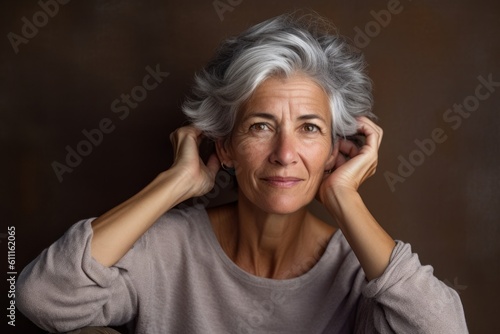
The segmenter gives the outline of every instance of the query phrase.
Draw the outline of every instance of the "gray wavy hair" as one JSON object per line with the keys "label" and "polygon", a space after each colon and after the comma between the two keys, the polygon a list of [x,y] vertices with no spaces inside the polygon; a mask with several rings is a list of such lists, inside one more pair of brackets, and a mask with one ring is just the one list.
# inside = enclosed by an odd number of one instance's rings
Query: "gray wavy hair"
{"label": "gray wavy hair", "polygon": [[253,26],[238,36],[228,38],[221,44],[214,57],[202,71],[196,75],[191,96],[182,104],[182,110],[194,126],[202,130],[206,136],[212,139],[226,138],[233,129],[237,113],[240,107],[263,81],[272,76],[281,76],[288,77],[298,73],[304,74],[320,85],[329,97],[332,116],[332,126],[333,138],[355,134],[357,129],[355,117],[362,116],[375,117],[371,111],[373,103],[371,91],[371,81],[365,73],[366,65],[362,54],[353,47],[349,40],[338,34],[327,20],[316,14],[299,15],[293,14],[283,14]]}

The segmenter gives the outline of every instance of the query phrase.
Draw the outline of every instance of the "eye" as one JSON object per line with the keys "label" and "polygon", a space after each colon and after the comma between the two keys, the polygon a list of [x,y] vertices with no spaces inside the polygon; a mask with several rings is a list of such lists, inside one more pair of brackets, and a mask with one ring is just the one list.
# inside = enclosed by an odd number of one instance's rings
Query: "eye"
{"label": "eye", "polygon": [[305,132],[312,133],[320,132],[322,130],[316,125],[311,123],[307,123],[303,125],[303,129]]}
{"label": "eye", "polygon": [[264,131],[269,130],[269,125],[266,123],[255,123],[250,126],[250,130],[259,131]]}

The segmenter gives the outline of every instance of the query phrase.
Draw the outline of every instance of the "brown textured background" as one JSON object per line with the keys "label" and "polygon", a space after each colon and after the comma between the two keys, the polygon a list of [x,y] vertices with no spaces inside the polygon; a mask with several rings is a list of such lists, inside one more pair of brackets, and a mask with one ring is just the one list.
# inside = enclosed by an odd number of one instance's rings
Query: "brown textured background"
{"label": "brown textured background", "polygon": [[[0,5],[2,38],[0,44],[0,133],[2,153],[0,199],[2,215],[1,238],[2,270],[6,272],[6,226],[16,226],[16,267],[18,271],[79,219],[98,215],[134,194],[172,162],[172,152],[168,138],[169,133],[185,122],[179,107],[196,71],[205,64],[220,40],[258,22],[291,9],[308,7],[331,19],[344,35],[355,38],[357,28],[364,30],[374,18],[370,11],[386,10],[390,1],[221,0],[235,5],[220,18],[211,1],[117,1],[73,1],[59,7],[59,12],[26,44],[21,44],[16,55],[7,37],[9,32],[21,34],[23,15],[31,20],[40,7],[35,0],[4,2]],[[500,86],[455,130],[442,118],[446,111],[475,93],[479,75],[500,82],[500,5],[496,0],[460,1],[400,0],[399,12],[363,47],[374,84],[375,110],[385,131],[378,173],[363,186],[362,193],[371,211],[394,238],[410,242],[423,263],[433,265],[437,276],[458,290],[463,301],[471,334],[500,332],[498,317],[500,295],[499,226],[500,215],[499,174]],[[83,138],[82,130],[96,128],[103,118],[109,118],[115,127],[71,173],[65,173],[60,183],[51,165],[54,161],[64,163],[67,145],[74,148]],[[141,83],[148,65],[154,67],[171,74],[122,120],[111,109],[111,102]],[[429,138],[434,128],[441,128],[447,137],[405,180],[391,189],[384,175],[388,172],[397,173],[400,156],[406,159],[418,149],[414,141]],[[17,312],[16,328],[7,327],[5,314],[1,324],[14,333],[41,333]],[[4,278],[0,292],[5,298],[7,291]],[[1,309],[5,310],[9,302],[3,298]]]}

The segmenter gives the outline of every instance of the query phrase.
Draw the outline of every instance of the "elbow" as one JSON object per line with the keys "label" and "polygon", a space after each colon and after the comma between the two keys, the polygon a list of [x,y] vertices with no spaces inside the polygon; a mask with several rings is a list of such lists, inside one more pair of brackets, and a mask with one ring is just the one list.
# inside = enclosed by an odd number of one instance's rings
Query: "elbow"
{"label": "elbow", "polygon": [[32,322],[44,330],[51,332],[57,332],[58,329],[50,325],[47,320],[52,318],[49,313],[50,309],[44,299],[41,295],[40,291],[32,278],[23,271],[20,276],[16,284],[15,301],[17,309]]}
{"label": "elbow", "polygon": [[74,328],[69,329],[58,312],[57,301],[57,292],[49,287],[40,285],[39,280],[27,267],[20,275],[16,283],[16,294],[15,299],[16,307],[23,315],[40,328],[51,333],[61,332],[65,332]]}
{"label": "elbow", "polygon": [[429,316],[421,324],[421,329],[425,329],[425,332],[434,333],[444,333],[457,334],[468,333],[464,312],[461,300],[457,292],[451,288],[448,287],[440,296],[429,302]]}

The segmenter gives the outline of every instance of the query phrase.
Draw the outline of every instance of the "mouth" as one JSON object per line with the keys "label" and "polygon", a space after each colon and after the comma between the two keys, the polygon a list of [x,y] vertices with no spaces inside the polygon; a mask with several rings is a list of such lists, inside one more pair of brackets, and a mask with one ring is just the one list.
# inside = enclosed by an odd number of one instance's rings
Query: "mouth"
{"label": "mouth", "polygon": [[274,176],[270,177],[267,177],[261,178],[261,180],[272,186],[280,188],[290,188],[294,186],[303,181],[303,179],[294,177],[287,177]]}

